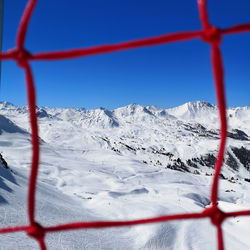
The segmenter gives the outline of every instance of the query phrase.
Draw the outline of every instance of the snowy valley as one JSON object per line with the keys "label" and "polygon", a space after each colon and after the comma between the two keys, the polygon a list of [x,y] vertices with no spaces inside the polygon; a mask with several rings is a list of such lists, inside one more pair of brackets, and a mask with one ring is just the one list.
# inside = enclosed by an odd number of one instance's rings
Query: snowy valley
{"label": "snowy valley", "polygon": [[[73,221],[115,219],[119,220],[145,218],[159,215],[202,211],[210,202],[210,191],[219,142],[219,120],[217,107],[209,103],[199,101],[166,110],[153,106],[144,106],[133,104],[113,110],[101,108],[93,110],[38,107],[41,154],[37,198],[37,219],[43,225],[51,225]],[[216,249],[216,232],[209,220],[180,221],[141,226],[100,230],[84,230],[50,234],[45,238],[49,249],[201,249]],[[0,227],[27,224],[26,205],[26,198],[31,157],[30,132],[29,120],[27,107],[16,106],[3,101],[0,105],[0,151],[3,157],[0,167]],[[222,210],[229,211],[250,209],[250,106],[245,107],[229,108],[227,112],[229,128],[225,159],[220,181],[219,204]],[[250,249],[249,228],[250,217],[228,219],[223,225],[226,249]],[[38,249],[37,244],[23,233],[0,235],[0,249]]]}

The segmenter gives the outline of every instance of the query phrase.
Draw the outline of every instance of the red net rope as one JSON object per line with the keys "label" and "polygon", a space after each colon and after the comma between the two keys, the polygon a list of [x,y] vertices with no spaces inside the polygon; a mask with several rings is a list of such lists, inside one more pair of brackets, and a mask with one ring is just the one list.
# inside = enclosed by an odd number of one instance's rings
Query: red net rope
{"label": "red net rope", "polygon": [[[217,206],[219,177],[222,167],[227,133],[226,102],[224,84],[224,79],[223,60],[220,47],[221,42],[224,35],[246,32],[250,32],[250,23],[237,25],[226,29],[220,29],[210,24],[207,11],[206,0],[197,0],[202,30],[175,33],[124,42],[116,44],[106,45],[62,51],[52,52],[45,52],[32,54],[25,49],[24,45],[29,23],[36,4],[38,0],[29,0],[22,16],[17,35],[15,48],[0,54],[0,60],[13,60],[17,62],[18,66],[24,70],[26,79],[27,95],[30,118],[32,145],[32,158],[31,171],[29,180],[28,199],[28,210],[29,226],[20,226],[0,228],[0,233],[11,233],[20,231],[24,231],[38,242],[41,250],[46,250],[45,237],[47,233],[66,230],[94,228],[100,228],[129,226],[141,224],[171,221],[176,220],[193,219],[210,218],[212,224],[217,228],[218,248],[220,250],[224,249],[222,226],[223,221],[228,218],[236,216],[250,216],[250,210],[227,213],[222,212]],[[124,221],[105,221],[83,222],[64,224],[47,227],[44,227],[35,220],[35,205],[36,185],[38,173],[39,161],[39,148],[38,125],[36,113],[36,97],[34,81],[30,65],[30,61],[35,60],[57,60],[89,56],[125,50],[174,42],[191,40],[192,39],[200,39],[210,45],[211,51],[211,58],[218,106],[221,126],[220,139],[220,145],[216,163],[214,177],[211,192],[211,197],[212,205],[199,213],[177,214],[144,219]]]}

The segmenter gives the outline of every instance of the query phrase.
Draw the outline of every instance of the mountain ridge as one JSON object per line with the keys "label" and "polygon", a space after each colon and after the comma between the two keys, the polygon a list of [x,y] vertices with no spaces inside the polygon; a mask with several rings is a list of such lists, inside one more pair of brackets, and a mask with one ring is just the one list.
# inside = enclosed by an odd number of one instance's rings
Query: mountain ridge
{"label": "mountain ridge", "polygon": [[[206,102],[198,101],[196,102],[189,102],[177,107],[169,109],[162,109],[155,106],[144,106],[137,104],[132,104],[112,110],[101,108],[91,110],[83,109],[72,109],[37,107],[40,135],[43,142],[52,146],[57,145],[61,147],[70,147],[77,151],[83,147],[87,150],[107,151],[107,154],[115,154],[115,157],[125,156],[153,167],[167,168],[185,172],[212,174],[220,139],[218,110],[216,106]],[[227,110],[228,122],[228,145],[225,155],[225,162],[227,166],[223,174],[228,177],[238,175],[241,168],[241,178],[249,176],[250,160],[244,154],[250,155],[250,108],[246,106]],[[6,118],[23,131],[30,132],[27,107],[23,106],[19,107],[5,102],[0,104],[0,116]]]}
{"label": "mountain ridge", "polygon": [[[124,106],[118,107],[114,109],[108,109],[104,107],[94,108],[96,109],[90,108],[92,109],[87,109],[83,107],[75,107],[77,108],[71,107],[72,108],[64,107],[56,107],[40,106],[38,107],[45,109],[62,109],[60,110],[67,109],[74,109],[80,111],[92,110],[99,109],[108,110],[113,111],[120,108],[130,107],[140,107],[153,108],[163,110],[167,110],[175,108],[177,108],[188,105],[191,106],[210,107],[217,107],[217,105],[206,101],[196,100],[198,101],[187,102],[174,107],[165,108],[161,108],[155,105],[142,105],[138,103],[132,103]],[[16,105],[10,102],[6,101],[0,101],[0,108],[2,109],[8,107],[20,107],[18,108],[28,107],[25,105]],[[228,107],[226,108],[229,109],[238,109],[238,108],[242,109],[242,108],[246,109],[250,109],[250,105],[245,105],[247,106]]]}

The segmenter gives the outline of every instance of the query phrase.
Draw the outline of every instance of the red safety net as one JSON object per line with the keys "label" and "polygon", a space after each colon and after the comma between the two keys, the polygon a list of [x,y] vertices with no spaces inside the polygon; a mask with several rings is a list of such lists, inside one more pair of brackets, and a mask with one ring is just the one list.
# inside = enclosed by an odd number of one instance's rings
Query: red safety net
{"label": "red safety net", "polygon": [[[210,24],[207,11],[206,0],[197,0],[202,29],[194,31],[180,32],[147,38],[129,41],[116,44],[106,45],[62,51],[52,52],[46,52],[31,54],[24,46],[28,25],[35,7],[37,0],[29,0],[21,19],[17,35],[15,48],[0,54],[0,60],[13,60],[17,62],[18,66],[24,70],[26,79],[27,95],[30,118],[32,145],[32,160],[28,194],[28,211],[29,225],[3,228],[0,228],[0,233],[10,233],[22,231],[26,232],[28,236],[33,237],[39,244],[42,250],[46,250],[45,237],[47,233],[66,230],[96,228],[102,228],[128,226],[150,223],[163,222],[175,220],[193,219],[210,218],[213,225],[217,228],[218,250],[224,250],[222,226],[223,221],[228,218],[238,216],[250,216],[250,210],[226,213],[220,210],[217,205],[218,195],[218,183],[223,161],[227,133],[226,102],[224,84],[224,79],[223,60],[220,47],[223,36],[233,34],[245,32],[250,32],[250,23],[236,25],[226,29],[220,29]],[[204,42],[209,44],[211,48],[211,57],[217,100],[221,125],[220,140],[220,144],[211,191],[211,207],[205,209],[199,213],[177,214],[144,219],[124,221],[106,221],[80,222],[44,227],[35,220],[35,205],[36,185],[38,173],[39,161],[39,148],[38,125],[36,113],[36,96],[33,76],[29,61],[48,60],[57,60],[75,58],[119,51],[174,42],[190,40],[192,39],[200,39]]]}

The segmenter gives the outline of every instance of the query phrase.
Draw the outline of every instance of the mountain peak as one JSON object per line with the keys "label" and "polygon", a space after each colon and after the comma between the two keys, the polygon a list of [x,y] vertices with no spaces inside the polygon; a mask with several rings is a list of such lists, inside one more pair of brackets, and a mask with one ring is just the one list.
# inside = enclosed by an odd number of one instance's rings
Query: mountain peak
{"label": "mountain peak", "polygon": [[125,108],[133,109],[134,110],[139,108],[143,108],[143,106],[136,103],[132,103],[134,104],[130,104],[124,107],[127,107]]}
{"label": "mountain peak", "polygon": [[182,105],[183,107],[184,105],[190,108],[194,108],[198,109],[206,107],[204,108],[214,108],[215,106],[207,102],[201,101],[196,101],[192,102],[188,102]]}
{"label": "mountain peak", "polygon": [[213,112],[216,108],[216,106],[211,104],[207,102],[201,101],[197,101],[193,102],[188,102],[180,106],[174,108],[168,109],[167,110],[168,113],[176,117],[183,119],[192,119],[198,116],[200,112],[205,113],[209,112]]}
{"label": "mountain peak", "polygon": [[13,108],[14,105],[12,103],[5,101],[1,102],[0,103],[1,108],[5,107],[9,107],[12,106]]}
{"label": "mountain peak", "polygon": [[216,106],[207,102],[201,101],[196,101],[192,102],[188,102],[174,108],[172,108],[169,110],[176,109],[183,109],[192,111],[196,112],[202,109],[214,109]]}

